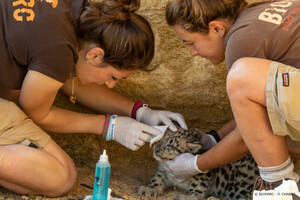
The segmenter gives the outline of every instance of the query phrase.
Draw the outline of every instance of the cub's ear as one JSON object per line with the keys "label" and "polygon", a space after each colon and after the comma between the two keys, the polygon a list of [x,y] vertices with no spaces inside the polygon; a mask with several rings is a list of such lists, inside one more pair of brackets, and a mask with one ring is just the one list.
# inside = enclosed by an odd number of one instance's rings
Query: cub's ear
{"label": "cub's ear", "polygon": [[186,131],[185,130],[186,137],[186,141],[189,143],[194,143],[194,144],[196,143],[201,144],[201,141],[203,132],[201,130],[194,128],[192,128],[190,129]]}
{"label": "cub's ear", "polygon": [[200,142],[194,141],[196,142],[188,143],[187,142],[188,149],[189,147],[189,152],[193,154],[200,154],[204,152],[203,148],[202,150],[202,144],[201,146]]}

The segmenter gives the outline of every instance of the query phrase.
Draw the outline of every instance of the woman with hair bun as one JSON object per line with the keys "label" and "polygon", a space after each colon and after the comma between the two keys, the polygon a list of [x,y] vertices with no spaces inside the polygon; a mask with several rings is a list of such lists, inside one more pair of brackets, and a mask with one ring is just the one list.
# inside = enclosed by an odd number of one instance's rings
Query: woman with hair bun
{"label": "woman with hair bun", "polygon": [[[300,150],[299,146],[300,138],[300,58],[299,54],[300,44],[300,0],[266,1],[247,5],[246,1],[242,0],[174,0],[168,3],[166,10],[167,23],[174,29],[176,34],[189,48],[192,56],[200,56],[207,59],[213,64],[218,64],[225,61],[229,71],[227,77],[227,91],[234,116],[234,120],[230,122],[218,132],[214,131],[210,132],[216,145],[203,154],[199,155],[183,154],[172,161],[166,163],[166,167],[174,177],[181,181],[188,179],[189,177],[240,159],[250,151],[258,165],[260,175],[256,186],[260,185],[259,189],[271,189],[282,183],[282,179],[290,179],[299,183],[299,175],[294,172],[294,165],[290,158],[290,154],[296,157],[300,158]],[[222,138],[218,144],[217,141]]]}
{"label": "woman with hair bun", "polygon": [[[15,192],[22,194],[40,194],[52,197],[62,195],[71,190],[76,180],[76,169],[72,160],[50,137],[45,131],[64,133],[87,133],[101,135],[107,140],[113,140],[132,150],[137,150],[153,137],[161,132],[152,126],[160,124],[168,125],[171,129],[176,130],[173,120],[178,122],[183,128],[187,128],[183,117],[179,114],[167,111],[161,111],[153,110],[141,101],[134,102],[111,90],[120,79],[124,79],[133,73],[139,70],[147,71],[152,70],[148,66],[154,56],[154,37],[149,23],[141,16],[134,12],[140,8],[140,0],[106,0],[91,2],[84,0],[49,0],[45,1],[27,0],[9,0],[0,2],[0,25],[1,29],[0,38],[0,154],[1,161],[0,170],[0,185]],[[100,114],[88,114],[71,111],[53,106],[54,99],[60,89],[70,97],[70,101],[80,103],[94,110]]]}

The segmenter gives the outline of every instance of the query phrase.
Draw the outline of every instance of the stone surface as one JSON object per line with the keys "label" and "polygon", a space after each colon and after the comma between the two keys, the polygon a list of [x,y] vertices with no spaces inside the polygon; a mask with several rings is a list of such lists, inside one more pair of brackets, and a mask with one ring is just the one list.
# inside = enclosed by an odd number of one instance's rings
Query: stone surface
{"label": "stone surface", "polygon": [[[142,0],[139,13],[149,20],[152,26],[156,40],[156,52],[152,65],[157,66],[157,70],[150,72],[139,72],[120,82],[115,89],[122,94],[135,100],[141,100],[146,102],[154,108],[161,109],[165,109],[182,113],[190,126],[197,127],[202,127],[205,129],[215,128],[233,118],[226,92],[226,81],[227,69],[224,63],[216,66],[209,63],[206,59],[190,56],[189,49],[175,36],[174,32],[167,24],[165,18],[165,11],[166,3],[170,0]],[[258,0],[250,0],[247,2],[258,2]]]}
{"label": "stone surface", "polygon": [[225,82],[227,70],[224,64],[214,66],[204,59],[197,57],[191,57],[189,53],[189,49],[176,37],[173,30],[166,24],[165,17],[165,7],[168,0],[142,0],[142,5],[140,13],[148,19],[152,25],[156,40],[156,53],[152,65],[158,66],[156,70],[151,72],[140,72],[133,75],[126,80],[122,81],[117,85],[116,90],[125,95],[135,100],[142,100],[146,102],[154,108],[171,110],[182,113],[190,125],[199,127],[206,123],[223,123],[232,118],[232,115],[226,93]]}

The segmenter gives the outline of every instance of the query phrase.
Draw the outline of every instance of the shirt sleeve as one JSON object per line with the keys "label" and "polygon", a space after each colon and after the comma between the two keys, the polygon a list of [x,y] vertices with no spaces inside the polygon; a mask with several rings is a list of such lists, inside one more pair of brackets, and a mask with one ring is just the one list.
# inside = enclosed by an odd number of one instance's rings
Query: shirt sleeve
{"label": "shirt sleeve", "polygon": [[76,57],[73,52],[71,47],[70,47],[66,44],[58,44],[56,45],[50,46],[46,48],[42,48],[34,52],[31,60],[28,67],[29,70],[34,70],[44,74],[60,82],[65,82],[69,76],[73,69],[76,62]]}
{"label": "shirt sleeve", "polygon": [[257,38],[252,38],[251,35],[247,34],[239,33],[235,33],[237,34],[232,34],[228,41],[226,47],[225,56],[225,60],[228,70],[232,67],[233,63],[240,58],[247,57],[266,58],[266,50],[265,52],[266,47],[265,47],[267,43],[262,40],[258,40]]}

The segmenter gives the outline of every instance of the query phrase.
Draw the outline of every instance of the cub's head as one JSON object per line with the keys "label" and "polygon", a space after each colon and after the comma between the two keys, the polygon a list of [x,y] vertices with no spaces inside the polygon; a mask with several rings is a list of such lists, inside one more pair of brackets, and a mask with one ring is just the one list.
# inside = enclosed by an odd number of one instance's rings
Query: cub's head
{"label": "cub's head", "polygon": [[172,130],[167,129],[164,135],[158,142],[154,143],[152,147],[153,147],[154,158],[159,161],[166,160],[171,160],[180,154],[189,152],[190,153],[195,154],[199,154],[204,152],[204,149],[203,149],[201,144],[200,143],[203,132],[198,129],[193,129],[185,130],[179,127],[176,127],[179,129],[175,132],[170,131]]}

